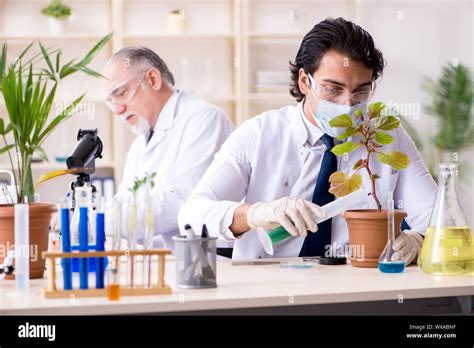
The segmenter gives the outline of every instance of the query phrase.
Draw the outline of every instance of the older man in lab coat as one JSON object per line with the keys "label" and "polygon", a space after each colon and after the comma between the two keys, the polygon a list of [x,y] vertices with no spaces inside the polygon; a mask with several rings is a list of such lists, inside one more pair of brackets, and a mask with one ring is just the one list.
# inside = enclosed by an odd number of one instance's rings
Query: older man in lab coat
{"label": "older man in lab coat", "polygon": [[[113,55],[107,64],[105,71],[108,92],[106,102],[117,117],[127,124],[137,136],[128,153],[121,183],[116,196],[123,202],[124,220],[122,234],[129,238],[126,220],[131,197],[130,191],[136,179],[142,179],[148,174],[156,172],[154,187],[151,192],[154,214],[154,246],[173,248],[172,236],[178,233],[177,215],[180,208],[212,161],[214,154],[218,151],[233,129],[231,122],[222,110],[200,99],[174,88],[174,77],[163,60],[154,52],[146,47],[130,46],[120,50]],[[144,218],[145,200],[139,199],[137,209],[137,242],[143,243],[145,236]]]}
{"label": "older man in lab coat", "polygon": [[[353,23],[340,18],[323,20],[307,33],[291,66],[292,87],[291,92],[299,104],[263,113],[243,123],[228,139],[179,214],[180,227],[186,223],[200,225],[206,223],[210,233],[226,240],[235,240],[233,257],[237,259],[249,259],[269,257],[259,239],[257,231],[262,229],[267,231],[281,224],[293,237],[274,245],[273,257],[322,256],[335,253],[349,242],[346,222],[340,215],[316,226],[315,219],[324,216],[321,206],[335,199],[328,191],[330,174],[338,170],[351,174],[354,163],[361,157],[362,147],[344,157],[336,157],[331,151],[341,128],[333,128],[328,124],[332,118],[345,113],[353,115],[354,107],[360,107],[370,100],[376,79],[381,76],[384,66],[383,54],[375,47],[371,35]],[[407,154],[412,163],[408,168],[399,172],[374,160],[371,164],[373,171],[382,177],[376,181],[381,202],[385,204],[387,191],[393,190],[395,202],[402,202],[411,230],[402,232],[395,242],[397,250],[394,260],[403,260],[408,264],[414,260],[420,249],[436,193],[436,187],[412,141],[403,128],[391,132],[395,140],[385,150],[396,149]],[[361,172],[365,192],[371,192],[369,177]],[[374,199],[370,198],[359,208],[375,208]]]}

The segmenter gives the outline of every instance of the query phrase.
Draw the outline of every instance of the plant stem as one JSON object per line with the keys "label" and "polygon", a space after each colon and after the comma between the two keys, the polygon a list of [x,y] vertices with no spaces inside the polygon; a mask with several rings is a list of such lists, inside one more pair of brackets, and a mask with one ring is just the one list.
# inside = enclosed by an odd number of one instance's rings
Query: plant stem
{"label": "plant stem", "polygon": [[371,182],[371,190],[372,188],[371,194],[375,201],[377,206],[378,211],[380,212],[382,207],[376,193],[375,179],[371,170],[369,165],[370,161],[370,157],[373,150],[369,147],[369,143],[371,139],[371,135],[369,131],[369,130],[363,128],[362,126],[362,132],[363,136],[367,139],[363,143],[366,149],[367,153],[367,157],[364,166],[369,176],[369,178]]}
{"label": "plant stem", "polygon": [[17,144],[15,148],[16,150],[16,159],[18,168],[19,182],[18,201],[18,203],[22,203],[23,201],[23,168],[20,163],[20,158],[21,154],[20,153]]}
{"label": "plant stem", "polygon": [[372,189],[371,194],[375,201],[379,212],[381,211],[381,204],[378,198],[376,193],[375,182],[375,178],[374,178],[369,166],[370,154],[371,156],[372,151],[368,150],[368,153],[366,162],[365,166],[364,166],[368,174],[371,181],[371,187]]}
{"label": "plant stem", "polygon": [[22,200],[23,198],[23,203],[28,203],[24,201],[24,198],[27,197],[29,201],[31,197],[32,199],[34,195],[33,181],[32,176],[31,164],[32,160],[32,155],[28,154],[25,154],[24,166],[23,168],[24,172],[23,179],[23,188],[24,190]]}

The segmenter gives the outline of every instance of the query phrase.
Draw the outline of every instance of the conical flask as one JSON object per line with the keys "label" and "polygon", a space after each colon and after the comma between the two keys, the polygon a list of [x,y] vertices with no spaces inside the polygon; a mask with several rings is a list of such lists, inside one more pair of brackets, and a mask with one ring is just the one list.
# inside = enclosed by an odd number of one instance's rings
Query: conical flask
{"label": "conical flask", "polygon": [[436,275],[447,275],[474,274],[474,246],[472,233],[459,202],[456,188],[457,174],[457,166],[451,163],[449,164],[439,164],[438,183],[438,190],[435,203],[418,261],[421,268],[424,272]]}

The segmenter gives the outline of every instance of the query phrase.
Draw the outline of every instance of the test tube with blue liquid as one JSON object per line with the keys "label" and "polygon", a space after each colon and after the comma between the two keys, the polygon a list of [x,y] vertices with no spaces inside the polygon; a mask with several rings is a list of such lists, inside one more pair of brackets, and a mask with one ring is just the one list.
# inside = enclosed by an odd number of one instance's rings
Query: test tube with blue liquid
{"label": "test tube with blue liquid", "polygon": [[[76,209],[79,209],[79,252],[88,252],[88,212],[90,200],[89,187],[77,187],[75,191]],[[80,289],[88,289],[88,258],[80,258],[79,261]]]}
{"label": "test tube with blue liquid", "polygon": [[[105,208],[105,199],[103,196],[99,202],[96,217],[96,251],[105,251],[105,214],[104,216]],[[96,269],[95,267],[96,275],[96,288],[100,289],[104,288],[105,258],[101,257],[97,259]]]}
{"label": "test tube with blue liquid", "polygon": [[379,258],[378,263],[378,267],[381,272],[386,273],[399,273],[403,272],[405,267],[405,263],[403,260],[399,261],[392,261],[393,255],[396,252],[393,247],[394,246],[395,236],[394,208],[393,191],[388,191],[387,208],[388,221],[387,226],[387,243],[385,247],[383,252]]}
{"label": "test tube with blue liquid", "polygon": [[[60,202],[61,208],[61,226],[62,244],[62,248],[63,252],[71,252],[71,246],[70,223],[70,206],[69,201],[63,198]],[[63,272],[64,290],[72,290],[72,260],[68,258],[63,258],[61,262],[63,268]]]}

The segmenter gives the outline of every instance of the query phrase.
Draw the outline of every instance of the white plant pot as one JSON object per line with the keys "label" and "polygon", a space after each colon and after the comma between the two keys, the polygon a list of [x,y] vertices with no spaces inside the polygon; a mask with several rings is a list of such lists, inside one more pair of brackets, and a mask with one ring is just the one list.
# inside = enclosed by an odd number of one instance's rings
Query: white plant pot
{"label": "white plant pot", "polygon": [[51,34],[61,34],[65,32],[66,30],[67,23],[67,19],[59,19],[52,17],[48,17],[48,27]]}
{"label": "white plant pot", "polygon": [[187,21],[185,15],[183,11],[180,11],[180,13],[169,13],[167,16],[166,26],[166,30],[168,34],[182,34],[186,32],[187,30]]}

